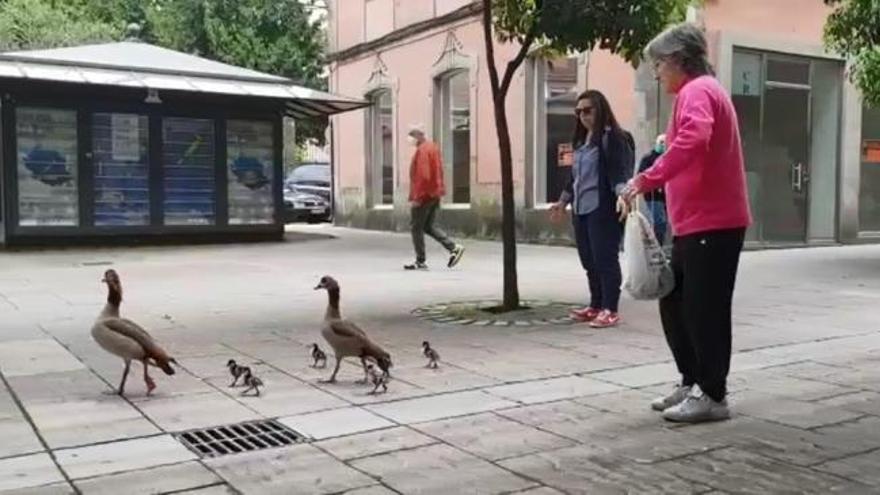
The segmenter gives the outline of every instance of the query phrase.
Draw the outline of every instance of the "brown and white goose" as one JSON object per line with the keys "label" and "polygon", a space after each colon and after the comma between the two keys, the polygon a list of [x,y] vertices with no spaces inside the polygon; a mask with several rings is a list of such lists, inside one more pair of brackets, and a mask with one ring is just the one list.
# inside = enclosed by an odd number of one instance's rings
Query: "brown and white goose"
{"label": "brown and white goose", "polygon": [[340,302],[340,287],[337,281],[329,276],[324,276],[314,290],[327,290],[329,300],[322,329],[322,335],[333,349],[336,360],[335,368],[329,379],[324,383],[334,383],[342,360],[346,357],[355,357],[360,358],[365,374],[365,378],[357,383],[366,383],[369,377],[367,362],[368,357],[374,360],[387,377],[392,364],[390,354],[369,338],[365,332],[351,321],[342,319],[339,306]]}
{"label": "brown and white goose", "polygon": [[106,271],[102,282],[108,286],[108,296],[106,305],[94,322],[91,332],[93,338],[104,350],[123,359],[125,364],[124,373],[117,393],[122,396],[132,360],[137,360],[143,363],[144,369],[144,378],[147,388],[147,396],[156,388],[156,384],[148,374],[148,365],[157,366],[170,376],[176,373],[169,363],[177,363],[155,341],[144,329],[132,321],[127,319],[121,318],[119,309],[122,301],[122,288],[120,279],[117,273],[112,269]]}

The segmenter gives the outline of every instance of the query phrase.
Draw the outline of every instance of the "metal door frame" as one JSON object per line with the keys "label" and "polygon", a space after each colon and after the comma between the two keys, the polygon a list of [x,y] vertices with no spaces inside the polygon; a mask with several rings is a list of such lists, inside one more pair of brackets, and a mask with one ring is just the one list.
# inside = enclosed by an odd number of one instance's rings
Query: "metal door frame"
{"label": "metal door frame", "polygon": [[[733,47],[733,57],[738,53],[760,56],[761,62],[760,84],[761,85],[758,135],[762,144],[764,140],[766,99],[766,92],[768,88],[780,88],[800,90],[807,92],[807,120],[806,124],[807,140],[806,144],[807,170],[811,168],[813,128],[812,101],[812,87],[814,72],[814,60],[809,57],[779,53],[748,48]],[[768,60],[805,62],[809,63],[808,81],[806,84],[791,83],[768,80],[767,75]],[[751,246],[763,248],[798,246],[806,246],[809,242],[810,208],[811,196],[809,187],[805,183],[804,226],[803,240],[788,242],[767,240],[764,235],[764,223],[762,218],[756,241],[747,242]]]}

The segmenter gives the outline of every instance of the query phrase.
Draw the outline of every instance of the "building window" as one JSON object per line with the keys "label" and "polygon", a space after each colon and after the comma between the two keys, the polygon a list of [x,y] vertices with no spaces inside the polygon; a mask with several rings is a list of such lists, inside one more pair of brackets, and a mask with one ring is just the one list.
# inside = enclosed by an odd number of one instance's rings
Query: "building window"
{"label": "building window", "polygon": [[164,118],[163,123],[164,214],[165,225],[213,225],[215,221],[215,149],[214,124],[213,120],[182,118]]}
{"label": "building window", "polygon": [[116,113],[96,113],[93,117],[92,124],[95,190],[94,203],[94,221],[96,226],[119,226],[148,225],[150,221],[149,166],[148,139],[148,117],[143,115]]}
{"label": "building window", "polygon": [[435,122],[436,133],[443,156],[447,193],[446,200],[456,204],[470,204],[470,105],[469,76],[467,71],[458,71],[441,77],[438,81],[439,97]]}
{"label": "building window", "polygon": [[871,232],[876,233],[880,232],[880,108],[872,108],[864,107],[862,117],[862,134],[861,171],[859,205],[859,216],[860,230],[864,232]]}
{"label": "building window", "polygon": [[535,59],[534,93],[536,101],[535,121],[534,176],[534,204],[545,204],[557,201],[569,175],[571,141],[574,123],[573,112],[578,94],[578,57],[565,57],[556,59]]}
{"label": "building window", "polygon": [[231,120],[227,122],[227,163],[229,214],[229,223],[234,225],[255,224],[269,224],[274,222],[273,179],[274,161],[273,126],[271,122]]}
{"label": "building window", "polygon": [[367,114],[368,128],[367,150],[369,158],[368,163],[369,171],[368,175],[370,198],[373,205],[392,205],[394,201],[394,183],[393,118],[392,95],[390,90],[381,90],[373,93],[370,97],[372,104]]}
{"label": "building window", "polygon": [[16,125],[18,168],[18,221],[20,226],[75,226],[79,225],[78,190],[78,179],[77,112],[72,110],[21,107],[16,110]]}

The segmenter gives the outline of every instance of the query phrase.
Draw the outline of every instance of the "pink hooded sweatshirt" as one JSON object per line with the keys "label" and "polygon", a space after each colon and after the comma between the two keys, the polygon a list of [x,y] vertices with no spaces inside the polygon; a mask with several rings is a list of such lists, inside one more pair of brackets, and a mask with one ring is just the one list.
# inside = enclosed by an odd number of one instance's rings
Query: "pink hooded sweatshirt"
{"label": "pink hooded sweatshirt", "polygon": [[665,186],[668,212],[674,235],[681,236],[709,231],[747,227],[751,222],[742,149],[735,109],[726,91],[713,76],[701,76],[685,83],[678,93],[673,114],[666,133],[667,150],[658,159],[652,167],[638,176],[636,183],[639,191],[649,191]]}

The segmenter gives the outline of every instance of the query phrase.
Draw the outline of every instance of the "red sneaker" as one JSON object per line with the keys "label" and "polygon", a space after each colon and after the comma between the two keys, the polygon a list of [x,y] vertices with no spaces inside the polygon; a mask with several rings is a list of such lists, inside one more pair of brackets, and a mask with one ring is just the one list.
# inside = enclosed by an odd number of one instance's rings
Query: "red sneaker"
{"label": "red sneaker", "polygon": [[618,325],[620,321],[620,317],[618,313],[607,310],[603,310],[590,324],[591,327],[599,329],[604,328],[610,328],[614,327]]}
{"label": "red sneaker", "polygon": [[591,307],[587,307],[579,310],[575,310],[570,313],[573,318],[578,321],[585,322],[592,322],[601,314],[601,310]]}

